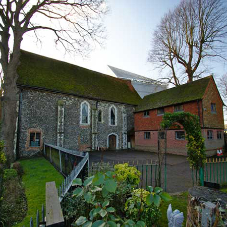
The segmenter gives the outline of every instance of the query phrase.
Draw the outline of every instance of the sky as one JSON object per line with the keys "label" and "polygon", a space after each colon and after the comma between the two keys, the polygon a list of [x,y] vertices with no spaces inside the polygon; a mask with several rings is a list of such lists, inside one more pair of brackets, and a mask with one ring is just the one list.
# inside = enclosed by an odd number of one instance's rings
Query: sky
{"label": "sky", "polygon": [[[147,63],[148,52],[151,48],[151,44],[152,34],[162,18],[168,11],[174,9],[179,4],[180,0],[145,0],[141,1],[135,0],[108,0],[107,3],[110,9],[109,13],[105,16],[104,21],[107,36],[104,48],[99,46],[91,53],[89,58],[83,58],[82,56],[78,55],[74,57],[66,54],[57,48],[56,47],[52,39],[48,36],[41,36],[42,45],[36,43],[30,34],[26,35],[22,43],[22,49],[67,62],[110,75],[113,75],[112,71],[108,68],[108,65],[141,75],[156,79],[160,76],[160,72],[155,70],[155,66],[148,62]],[[212,61],[208,63],[210,67],[210,71],[208,75],[213,74],[217,78],[227,72],[227,64],[222,61]]]}
{"label": "sky", "polygon": [[[113,74],[107,65],[109,65],[128,71],[155,79],[160,75],[159,71],[155,70],[155,66],[148,62],[147,63],[148,52],[151,48],[151,44],[152,34],[162,18],[168,11],[173,9],[179,4],[180,0],[145,0],[141,1],[135,0],[107,0],[107,4],[110,9],[109,13],[105,16],[104,21],[107,36],[104,47],[97,47],[90,55],[90,57],[86,59],[79,55],[74,57],[65,54],[56,48],[54,42],[48,36],[46,37],[42,36],[42,46],[34,42],[35,40],[31,38],[31,35],[26,35],[22,43],[22,49],[71,63],[100,72],[112,75]],[[218,76],[224,74],[227,70],[227,64],[215,62],[217,63],[212,63],[210,72]]]}

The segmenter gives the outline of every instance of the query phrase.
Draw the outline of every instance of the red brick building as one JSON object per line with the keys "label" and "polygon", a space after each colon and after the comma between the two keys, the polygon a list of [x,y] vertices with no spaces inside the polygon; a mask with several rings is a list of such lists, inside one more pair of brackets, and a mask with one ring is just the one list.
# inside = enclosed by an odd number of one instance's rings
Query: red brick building
{"label": "red brick building", "polygon": [[[146,96],[143,99],[137,108],[134,115],[135,121],[135,148],[138,149],[153,151],[157,151],[158,141],[158,135],[161,140],[163,135],[159,132],[162,119],[164,113],[169,112],[171,113],[180,111],[189,112],[198,116],[200,121],[203,135],[205,139],[205,144],[208,157],[216,152],[216,150],[224,147],[224,136],[223,132],[224,130],[223,107],[224,104],[221,98],[216,85],[212,76],[210,76],[199,80],[173,88],[169,89]],[[178,129],[169,129],[167,132],[167,152],[170,153],[185,155],[187,154],[185,135],[183,128]]]}

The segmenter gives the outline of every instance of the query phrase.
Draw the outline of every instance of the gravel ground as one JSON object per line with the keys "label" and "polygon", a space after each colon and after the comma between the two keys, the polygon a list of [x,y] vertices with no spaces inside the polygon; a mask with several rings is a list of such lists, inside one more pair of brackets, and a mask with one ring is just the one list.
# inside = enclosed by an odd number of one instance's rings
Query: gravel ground
{"label": "gravel ground", "polygon": [[[188,162],[186,157],[184,156],[175,155],[167,154],[166,158],[167,168],[167,192],[172,193],[187,191],[192,185],[191,170]],[[116,163],[120,162],[120,163],[124,162],[137,163],[142,164],[149,163],[154,162],[158,160],[156,153],[146,152],[147,151],[129,150],[120,150],[116,151],[107,151],[103,152],[97,151],[90,151],[90,164],[93,162],[108,162],[112,163],[113,161]],[[164,187],[164,164],[162,170],[163,174],[162,175],[162,187]]]}

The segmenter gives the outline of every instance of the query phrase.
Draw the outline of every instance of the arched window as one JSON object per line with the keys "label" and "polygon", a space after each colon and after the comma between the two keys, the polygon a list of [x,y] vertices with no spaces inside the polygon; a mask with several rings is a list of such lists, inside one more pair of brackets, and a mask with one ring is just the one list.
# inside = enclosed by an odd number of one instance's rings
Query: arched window
{"label": "arched window", "polygon": [[81,105],[81,124],[89,124],[89,104],[87,102],[83,102]]}
{"label": "arched window", "polygon": [[111,106],[113,107],[110,107],[110,125],[114,126],[117,125],[117,110],[115,106]]}
{"label": "arched window", "polygon": [[100,110],[98,110],[98,122],[101,123],[102,121],[102,111]]}

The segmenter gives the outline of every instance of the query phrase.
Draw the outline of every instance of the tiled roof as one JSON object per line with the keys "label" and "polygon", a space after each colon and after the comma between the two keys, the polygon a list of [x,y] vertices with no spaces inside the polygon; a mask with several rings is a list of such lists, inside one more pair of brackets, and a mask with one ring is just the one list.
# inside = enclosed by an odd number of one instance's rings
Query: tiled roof
{"label": "tiled roof", "polygon": [[80,67],[75,65],[60,61],[35,54],[26,51],[22,51],[20,59],[21,63],[18,69],[19,78],[16,84],[26,86],[40,88],[57,91],[90,98],[102,100],[136,105],[140,102],[141,98],[140,97],[131,84],[130,81],[124,80],[110,76],[97,72]]}
{"label": "tiled roof", "polygon": [[212,76],[210,76],[182,85],[159,92],[149,95],[145,96],[136,109],[136,112],[163,107],[186,102],[202,99],[203,96],[210,80],[211,80]]}

